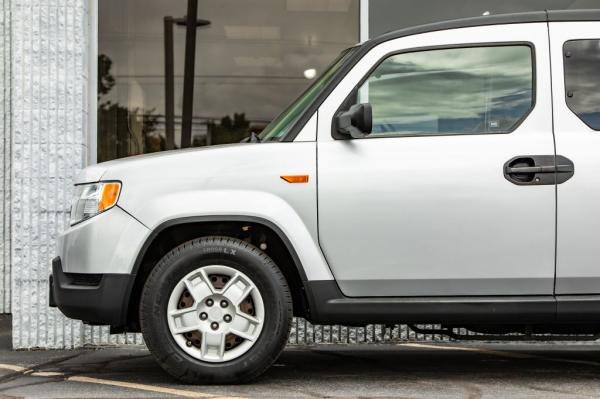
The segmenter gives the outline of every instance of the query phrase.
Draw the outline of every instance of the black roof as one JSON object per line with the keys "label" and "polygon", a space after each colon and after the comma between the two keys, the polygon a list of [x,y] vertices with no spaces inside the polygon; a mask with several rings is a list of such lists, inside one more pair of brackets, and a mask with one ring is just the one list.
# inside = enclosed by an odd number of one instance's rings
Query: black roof
{"label": "black roof", "polygon": [[385,41],[416,34],[452,29],[481,26],[522,23],[570,21],[600,21],[600,9],[582,9],[580,10],[552,10],[507,14],[503,14],[465,18],[433,23],[411,27],[385,33],[362,44],[372,48],[369,44],[375,45]]}

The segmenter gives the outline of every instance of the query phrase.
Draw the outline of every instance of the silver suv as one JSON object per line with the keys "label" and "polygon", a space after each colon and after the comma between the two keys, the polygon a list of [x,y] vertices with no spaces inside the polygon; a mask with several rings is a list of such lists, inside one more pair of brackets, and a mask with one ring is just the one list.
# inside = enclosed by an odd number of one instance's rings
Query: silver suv
{"label": "silver suv", "polygon": [[251,380],[265,371],[284,349],[293,315],[321,324],[433,323],[449,334],[457,327],[490,334],[600,333],[600,54],[600,11],[552,11],[468,19],[418,27],[390,33],[344,51],[308,90],[257,137],[241,144],[148,155],[90,166],[77,179],[70,228],[60,237],[52,274],[50,303],[68,316],[92,324],[109,324],[112,332],[141,331],[151,352],[166,371],[183,381],[193,383],[231,383]]}

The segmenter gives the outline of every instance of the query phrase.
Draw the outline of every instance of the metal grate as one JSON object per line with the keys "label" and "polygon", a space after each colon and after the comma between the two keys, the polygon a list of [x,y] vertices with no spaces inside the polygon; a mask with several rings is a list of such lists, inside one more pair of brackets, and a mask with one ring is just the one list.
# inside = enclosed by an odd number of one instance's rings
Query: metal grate
{"label": "metal grate", "polygon": [[[304,319],[298,318],[294,318],[292,325],[292,329],[288,344],[293,345],[332,344],[388,343],[407,341],[438,342],[448,342],[452,340],[448,337],[440,334],[422,334],[416,333],[410,329],[405,325],[397,324],[392,326],[380,325],[369,325],[365,327],[359,327],[320,325],[314,325]],[[434,325],[426,325],[422,327],[431,328],[439,327]]]}

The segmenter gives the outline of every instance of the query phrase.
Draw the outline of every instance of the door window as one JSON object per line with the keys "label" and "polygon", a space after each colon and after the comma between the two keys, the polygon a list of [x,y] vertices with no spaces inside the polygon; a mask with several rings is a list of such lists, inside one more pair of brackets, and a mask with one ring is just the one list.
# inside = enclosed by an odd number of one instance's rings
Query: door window
{"label": "door window", "polygon": [[575,40],[569,41],[564,44],[564,63],[566,94],[566,101],[569,108],[586,124],[594,130],[600,130],[600,40],[596,39],[592,40]]}
{"label": "door window", "polygon": [[347,107],[355,103],[371,103],[373,118],[373,133],[368,137],[389,136],[437,135],[496,133],[506,133],[512,131],[529,113],[534,104],[533,79],[533,50],[528,44],[436,49],[391,55],[383,60],[367,77],[346,103]]}

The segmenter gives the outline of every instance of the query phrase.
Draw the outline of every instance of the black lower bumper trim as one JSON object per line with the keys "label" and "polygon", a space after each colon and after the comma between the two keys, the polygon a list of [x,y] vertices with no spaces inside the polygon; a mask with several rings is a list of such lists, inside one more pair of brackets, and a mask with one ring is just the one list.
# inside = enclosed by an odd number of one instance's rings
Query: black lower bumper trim
{"label": "black lower bumper trim", "polygon": [[126,300],[127,292],[135,276],[127,274],[102,274],[95,286],[86,281],[82,284],[80,280],[63,271],[61,259],[58,257],[52,260],[52,273],[50,280],[49,305],[60,309],[63,314],[69,318],[81,320],[88,324],[109,325],[117,326],[126,324]]}

